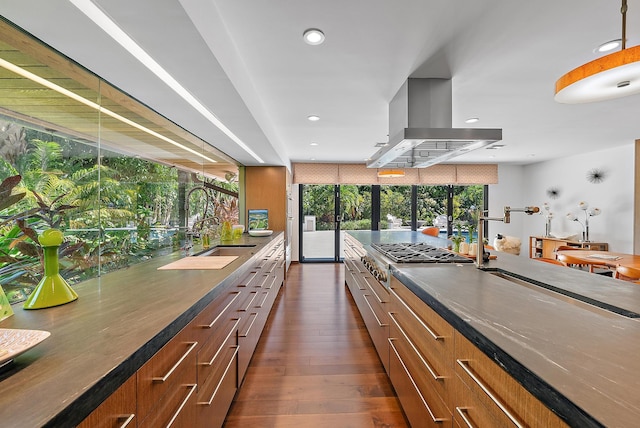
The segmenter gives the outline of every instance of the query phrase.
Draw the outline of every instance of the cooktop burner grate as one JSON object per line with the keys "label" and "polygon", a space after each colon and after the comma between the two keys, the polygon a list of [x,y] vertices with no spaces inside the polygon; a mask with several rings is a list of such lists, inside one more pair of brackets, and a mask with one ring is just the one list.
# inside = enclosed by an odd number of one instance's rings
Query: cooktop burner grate
{"label": "cooktop burner grate", "polygon": [[392,244],[371,244],[372,247],[396,263],[473,263],[472,259],[455,254],[446,250],[429,245],[425,243],[396,243]]}

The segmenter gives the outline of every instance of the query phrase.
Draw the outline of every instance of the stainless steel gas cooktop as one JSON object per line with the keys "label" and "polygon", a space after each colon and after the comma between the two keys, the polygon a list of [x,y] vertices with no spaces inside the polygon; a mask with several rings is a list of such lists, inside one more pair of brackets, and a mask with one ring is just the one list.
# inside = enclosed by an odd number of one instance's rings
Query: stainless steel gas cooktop
{"label": "stainless steel gas cooktop", "polygon": [[472,259],[458,255],[452,252],[423,243],[387,243],[375,244],[375,243],[370,246],[395,263],[473,263]]}

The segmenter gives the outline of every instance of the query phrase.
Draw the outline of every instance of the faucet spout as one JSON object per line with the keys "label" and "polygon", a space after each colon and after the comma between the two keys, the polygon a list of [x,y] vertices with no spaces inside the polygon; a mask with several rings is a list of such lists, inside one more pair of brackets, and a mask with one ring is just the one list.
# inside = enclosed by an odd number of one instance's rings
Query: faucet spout
{"label": "faucet spout", "polygon": [[476,266],[480,269],[485,261],[485,255],[483,237],[484,233],[483,232],[484,221],[500,221],[506,223],[510,223],[510,218],[511,212],[523,212],[528,215],[531,215],[540,211],[539,207],[535,206],[527,206],[523,208],[512,208],[509,206],[504,206],[504,217],[494,217],[482,216],[486,212],[479,209],[478,214],[477,234],[478,232],[478,243],[479,247],[476,253]]}

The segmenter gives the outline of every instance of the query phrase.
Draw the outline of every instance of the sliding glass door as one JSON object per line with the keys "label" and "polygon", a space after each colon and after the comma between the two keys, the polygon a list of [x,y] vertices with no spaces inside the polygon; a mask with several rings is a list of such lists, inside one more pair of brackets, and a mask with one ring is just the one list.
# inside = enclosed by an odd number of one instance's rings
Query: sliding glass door
{"label": "sliding glass door", "polygon": [[345,231],[354,230],[421,230],[426,227],[436,226],[440,228],[440,237],[445,238],[453,233],[476,239],[475,231],[477,207],[487,208],[487,186],[480,185],[468,186],[432,186],[350,185],[300,185],[300,216],[301,222],[299,226],[300,246],[300,261],[329,262],[340,261],[344,255],[342,247]]}
{"label": "sliding glass door", "polygon": [[371,230],[371,186],[341,185],[300,185],[301,214],[301,231],[300,235],[301,261],[340,261],[343,256],[342,244],[345,230]]}

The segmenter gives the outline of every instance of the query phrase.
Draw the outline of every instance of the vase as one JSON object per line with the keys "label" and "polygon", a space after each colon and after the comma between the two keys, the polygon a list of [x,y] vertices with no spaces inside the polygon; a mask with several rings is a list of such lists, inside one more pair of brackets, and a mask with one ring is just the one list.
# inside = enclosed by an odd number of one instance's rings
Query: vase
{"label": "vase", "polygon": [[476,256],[478,249],[477,243],[471,243],[470,245],[469,243],[469,248],[468,255],[471,256]]}
{"label": "vase", "polygon": [[459,246],[459,253],[465,255],[469,253],[469,244],[466,242],[461,242]]}
{"label": "vase", "polygon": [[76,300],[78,296],[68,283],[59,273],[59,260],[58,249],[63,240],[63,236],[62,232],[56,229],[50,229],[45,231],[38,239],[42,246],[44,254],[44,276],[24,303],[23,309],[39,309],[62,305]]}
{"label": "vase", "polygon": [[457,241],[454,241],[453,244],[453,251],[456,252],[460,252],[460,246],[461,242]]}

